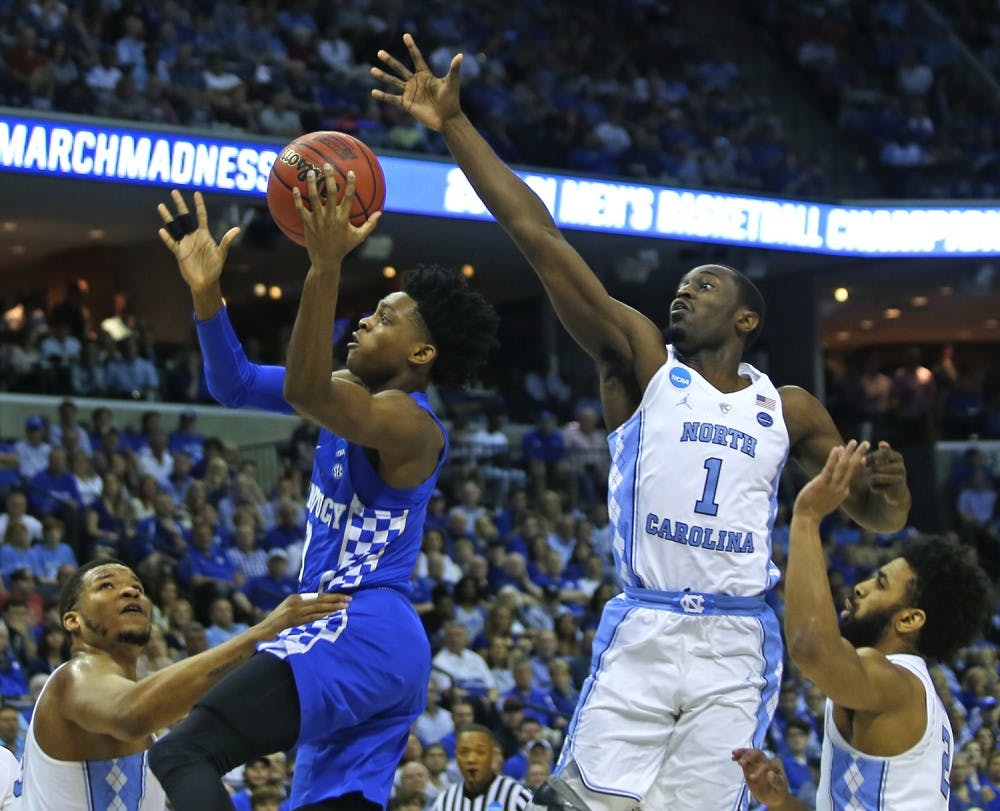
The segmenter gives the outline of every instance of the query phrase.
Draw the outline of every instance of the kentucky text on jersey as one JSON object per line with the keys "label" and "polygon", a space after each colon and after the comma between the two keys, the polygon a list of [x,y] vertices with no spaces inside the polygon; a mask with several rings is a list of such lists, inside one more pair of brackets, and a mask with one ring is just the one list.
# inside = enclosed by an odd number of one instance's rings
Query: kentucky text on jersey
{"label": "kentucky text on jersey", "polygon": [[310,483],[307,505],[307,511],[319,521],[334,529],[339,529],[342,516],[347,509],[347,504],[339,503],[324,494],[322,490],[314,483]]}
{"label": "kentucky text on jersey", "polygon": [[710,443],[735,449],[751,457],[755,457],[757,442],[756,438],[742,431],[723,425],[705,422],[685,421],[683,427],[680,442],[695,442]]}
{"label": "kentucky text on jersey", "polygon": [[714,528],[688,524],[682,521],[672,521],[668,518],[660,519],[656,514],[650,513],[646,516],[645,529],[648,535],[690,546],[710,550],[748,554],[754,552],[753,532],[742,533],[737,531],[719,530],[717,534]]}

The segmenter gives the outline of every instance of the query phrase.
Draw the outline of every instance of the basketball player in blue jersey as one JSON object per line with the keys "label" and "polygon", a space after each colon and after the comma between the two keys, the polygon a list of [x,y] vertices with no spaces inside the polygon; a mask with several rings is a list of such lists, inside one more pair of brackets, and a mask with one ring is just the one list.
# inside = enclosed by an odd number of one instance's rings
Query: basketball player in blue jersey
{"label": "basketball player in blue jersey", "polygon": [[[544,203],[498,157],[463,114],[459,99],[460,54],[453,58],[447,77],[434,77],[409,34],[404,36],[413,70],[383,51],[378,55],[389,70],[371,70],[387,87],[373,96],[407,110],[422,123],[439,132],[477,193],[538,274],[562,323],[597,364],[612,457],[608,503],[616,562],[626,592],[607,603],[595,641],[591,675],[584,687],[554,776],[534,797],[535,807],[619,811],[641,804],[650,809],[739,809],[749,802],[742,772],[730,757],[732,748],[760,744],[774,712],[783,656],[777,620],[763,598],[779,577],[770,559],[770,532],[776,508],[778,478],[789,453],[808,473],[817,473],[841,438],[828,412],[815,398],[796,386],[777,390],[767,376],[740,360],[746,347],[760,330],[764,308],[758,289],[741,273],[720,265],[703,265],[684,274],[669,310],[669,344],[665,346],[661,329],[639,312],[610,297],[598,278],[560,233]],[[889,533],[903,527],[910,503],[902,457],[883,443],[855,474],[845,509],[864,526]]]}
{"label": "basketball player in blue jersey", "polygon": [[[348,221],[355,180],[350,172],[342,204],[322,203],[314,174],[309,177],[310,210],[295,198],[303,219],[310,261],[285,368],[250,365],[228,321],[218,284],[226,251],[236,232],[230,231],[217,246],[210,235],[203,200],[196,194],[196,228],[180,194],[174,193],[178,222],[188,223],[179,234],[172,213],[163,205],[164,241],[176,255],[182,276],[191,288],[210,390],[223,404],[301,413],[321,425],[307,503],[308,518],[299,583],[301,592],[349,592],[350,608],[281,634],[204,698],[185,721],[151,751],[151,764],[176,811],[220,811],[233,808],[219,776],[253,757],[298,746],[290,806],[311,811],[384,809],[411,724],[423,710],[430,671],[430,650],[423,628],[409,601],[410,577],[419,552],[424,516],[448,447],[444,428],[430,409],[424,390],[432,380],[460,386],[474,375],[495,342],[497,315],[481,296],[469,290],[460,274],[435,268],[418,271],[359,323],[348,348],[347,371],[332,373],[331,341],[343,258],[374,228],[374,218],[358,229]],[[326,166],[326,189],[337,188],[333,168]]]}
{"label": "basketball player in blue jersey", "polygon": [[261,623],[214,648],[171,665],[137,682],[137,658],[150,637],[151,606],[134,571],[117,562],[95,561],[79,567],[63,586],[59,607],[64,627],[72,637],[72,658],[53,672],[36,702],[26,739],[20,778],[14,789],[18,810],[29,811],[164,811],[166,798],[156,779],[149,773],[147,751],[155,733],[183,717],[200,696],[254,652],[256,643],[270,640],[280,630],[317,619],[348,604],[349,596],[329,594],[307,601],[299,595],[290,596]]}
{"label": "basketball player in blue jersey", "polygon": [[[862,463],[868,444],[852,442],[832,450],[825,468],[797,496],[790,528],[790,547],[787,570],[785,631],[791,660],[827,695],[821,774],[816,806],[819,811],[947,811],[949,804],[949,773],[956,744],[947,712],[936,692],[924,659],[946,661],[980,634],[992,612],[991,588],[987,576],[975,562],[973,552],[948,539],[931,538],[908,545],[901,556],[881,567],[872,578],[857,585],[838,622],[819,531],[820,522],[849,495],[849,482]],[[733,753],[755,797],[773,811],[802,811],[810,806],[791,796],[781,760],[770,760],[758,749],[740,749]]]}

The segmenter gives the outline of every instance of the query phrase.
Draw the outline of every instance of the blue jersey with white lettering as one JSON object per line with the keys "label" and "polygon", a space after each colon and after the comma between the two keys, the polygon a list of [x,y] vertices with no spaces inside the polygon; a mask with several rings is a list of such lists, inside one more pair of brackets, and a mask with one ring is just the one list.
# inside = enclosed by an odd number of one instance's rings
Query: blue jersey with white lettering
{"label": "blue jersey with white lettering", "polygon": [[367,455],[366,449],[324,430],[320,431],[307,501],[307,522],[299,581],[299,592],[337,591],[376,586],[389,586],[408,591],[411,574],[420,551],[426,508],[448,450],[447,432],[429,406],[425,393],[415,392],[409,395],[432,417],[444,436],[445,446],[433,475],[415,488],[404,489],[391,487],[383,481]]}
{"label": "blue jersey with white lettering", "polygon": [[744,362],[738,372],[750,385],[731,394],[720,392],[696,371],[679,360],[672,346],[668,346],[668,361],[654,374],[635,413],[608,437],[612,459],[609,477],[609,514],[616,564],[624,585],[634,588],[740,596],[758,596],[775,584],[780,574],[770,559],[770,534],[776,512],[778,481],[789,451],[789,436],[783,419],[780,395],[767,376]]}

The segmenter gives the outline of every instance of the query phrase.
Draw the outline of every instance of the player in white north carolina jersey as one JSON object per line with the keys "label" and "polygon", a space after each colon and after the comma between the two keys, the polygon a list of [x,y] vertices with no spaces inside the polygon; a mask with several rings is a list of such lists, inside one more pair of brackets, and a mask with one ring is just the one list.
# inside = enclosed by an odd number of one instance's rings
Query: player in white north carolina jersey
{"label": "player in white north carolina jersey", "polygon": [[325,595],[307,602],[297,595],[288,598],[262,622],[221,645],[163,669],[137,683],[136,666],[141,649],[150,638],[151,606],[133,570],[117,562],[95,561],[81,566],[67,581],[60,596],[60,614],[72,640],[72,658],[51,674],[36,704],[27,735],[19,779],[14,788],[17,810],[29,811],[164,811],[166,800],[163,790],[149,768],[147,748],[153,743],[153,733],[175,722],[188,713],[195,701],[227,671],[252,653],[256,645],[283,629],[307,622],[344,607],[349,600],[342,595]]}
{"label": "player in white north carolina jersey", "polygon": [[[614,461],[609,478],[609,503],[617,562],[627,593],[607,603],[595,641],[591,676],[583,689],[556,774],[533,798],[534,808],[583,808],[614,811],[643,803],[649,808],[734,809],[746,802],[742,771],[728,759],[732,746],[759,743],[771,718],[782,656],[776,620],[763,598],[774,577],[767,561],[776,482],[786,451],[811,474],[821,469],[830,448],[843,442],[830,416],[816,399],[795,386],[774,390],[764,376],[740,363],[744,350],[760,329],[765,306],[758,290],[741,272],[719,265],[701,266],[684,275],[670,310],[669,350],[659,327],[641,313],[610,297],[596,275],[560,233],[545,203],[502,162],[461,111],[459,94],[461,55],[454,56],[446,77],[434,77],[412,38],[403,36],[413,69],[381,50],[378,56],[389,70],[371,69],[387,89],[372,91],[375,97],[402,108],[440,134],[477,194],[517,245],[542,282],[563,325],[598,365],[605,420]],[[886,532],[903,527],[910,503],[901,456],[886,446],[871,454],[868,468],[857,473],[846,509],[864,526]]]}
{"label": "player in white north carolina jersey", "polygon": [[[791,659],[827,695],[820,781],[816,805],[818,811],[947,811],[950,793],[949,776],[955,741],[946,711],[933,686],[924,657],[946,660],[980,633],[991,613],[990,584],[970,550],[948,539],[928,539],[909,544],[900,556],[879,569],[873,578],[857,585],[838,626],[819,530],[820,520],[839,506],[849,492],[849,480],[863,461],[868,443],[852,443],[833,449],[822,472],[804,487],[797,498],[791,524],[786,589],[786,631]],[[770,760],[758,749],[738,749],[732,757],[742,767],[754,796],[773,811],[802,811],[809,806],[789,794],[788,782],[780,760]]]}

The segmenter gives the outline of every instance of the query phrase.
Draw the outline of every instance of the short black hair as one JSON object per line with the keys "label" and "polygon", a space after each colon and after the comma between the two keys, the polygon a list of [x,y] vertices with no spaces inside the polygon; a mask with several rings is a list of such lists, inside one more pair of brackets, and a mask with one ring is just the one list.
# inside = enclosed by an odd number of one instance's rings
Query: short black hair
{"label": "short black hair", "polygon": [[60,620],[68,612],[74,610],[79,600],[82,588],[84,574],[100,566],[114,564],[129,568],[119,560],[113,559],[95,559],[78,567],[66,582],[60,592],[59,605],[59,612]]}
{"label": "short black hair", "polygon": [[474,723],[459,727],[455,732],[455,738],[456,744],[461,735],[468,733],[478,733],[485,734],[490,740],[493,746],[497,749],[502,749],[494,732],[486,726],[481,724]]}
{"label": "short black hair", "polygon": [[915,574],[906,600],[909,604],[924,611],[926,615],[925,623],[919,634],[917,649],[923,657],[946,662],[961,648],[971,643],[983,632],[992,612],[994,594],[989,578],[977,562],[974,551],[949,537],[934,536],[915,540],[906,546],[901,555]]}
{"label": "short black hair", "polygon": [[447,386],[461,387],[471,382],[498,342],[496,336],[499,320],[495,310],[483,296],[469,288],[466,280],[458,271],[436,265],[427,265],[410,272],[403,283],[402,290],[415,301],[420,318],[428,330],[430,339],[438,351],[431,370],[431,379],[436,383]]}
{"label": "short black hair", "polygon": [[745,336],[744,348],[749,348],[757,340],[763,327],[765,316],[765,304],[763,296],[759,289],[751,279],[742,272],[737,269],[727,265],[718,265],[731,272],[738,286],[739,301],[740,305],[759,315],[758,325]]}

